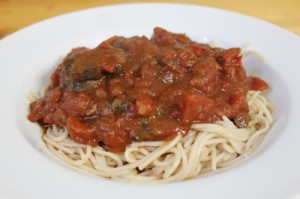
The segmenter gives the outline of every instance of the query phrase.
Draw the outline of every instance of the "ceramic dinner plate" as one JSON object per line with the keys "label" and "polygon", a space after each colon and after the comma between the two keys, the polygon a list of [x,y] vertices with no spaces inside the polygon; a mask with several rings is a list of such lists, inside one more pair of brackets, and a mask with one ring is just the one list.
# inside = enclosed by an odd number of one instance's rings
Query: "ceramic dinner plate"
{"label": "ceramic dinner plate", "polygon": [[[266,22],[236,13],[212,8],[188,5],[174,4],[129,4],[95,8],[72,13],[46,20],[28,27],[0,40],[0,90],[1,94],[0,103],[2,129],[0,133],[0,198],[29,198],[33,199],[44,198],[73,198],[142,198],[146,199],[161,198],[228,198],[245,199],[270,198],[274,199],[290,198],[295,199],[300,197],[300,121],[299,117],[300,109],[300,64],[300,38],[289,32]],[[201,42],[225,48],[232,47],[243,47],[243,52],[247,52],[244,57],[244,65],[250,75],[256,75],[264,79],[270,84],[271,88],[266,94],[269,100],[276,109],[274,113],[275,120],[274,124],[262,143],[255,153],[237,166],[213,174],[182,182],[158,185],[121,183],[95,177],[73,170],[62,164],[47,153],[41,139],[42,132],[38,125],[29,122],[26,118],[28,111],[28,102],[25,97],[29,91],[38,91],[46,85],[50,75],[63,58],[72,48],[80,46],[95,47],[102,41],[114,35],[120,35],[128,37],[136,35],[145,35],[150,37],[154,27],[162,27],[172,32],[179,33],[185,33],[197,42]]]}

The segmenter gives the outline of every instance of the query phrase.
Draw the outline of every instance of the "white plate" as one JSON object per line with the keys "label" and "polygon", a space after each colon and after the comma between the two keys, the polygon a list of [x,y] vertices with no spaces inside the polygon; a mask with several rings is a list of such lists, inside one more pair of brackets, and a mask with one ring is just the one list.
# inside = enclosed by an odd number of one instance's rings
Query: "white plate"
{"label": "white plate", "polygon": [[[0,198],[73,198],[152,198],[250,198],[273,198],[300,198],[300,119],[300,96],[299,92],[300,76],[300,41],[299,37],[268,23],[249,17],[226,11],[204,7],[173,4],[129,4],[96,8],[77,12],[53,18],[31,26],[15,33],[0,41],[1,93],[1,120],[2,130],[0,134]],[[263,143],[255,154],[236,167],[216,174],[188,181],[178,183],[154,185],[140,185],[115,182],[94,177],[72,170],[57,162],[45,152],[41,139],[41,132],[38,126],[27,121],[28,103],[24,97],[29,90],[37,91],[43,87],[53,70],[71,48],[81,46],[95,47],[100,42],[114,35],[132,36],[137,35],[151,35],[152,29],[157,26],[163,27],[173,32],[185,33],[193,39],[200,42],[213,43],[223,47],[242,46],[247,43],[248,49],[257,52],[265,59],[261,60],[253,54],[244,61],[248,72],[260,76],[269,82],[272,88],[268,97],[278,110],[279,114],[274,125]]]}

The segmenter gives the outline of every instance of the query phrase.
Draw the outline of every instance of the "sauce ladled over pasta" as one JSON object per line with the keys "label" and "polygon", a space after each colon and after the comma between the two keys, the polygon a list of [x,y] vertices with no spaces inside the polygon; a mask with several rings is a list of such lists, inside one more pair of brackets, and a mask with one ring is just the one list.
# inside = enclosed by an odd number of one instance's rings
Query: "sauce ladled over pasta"
{"label": "sauce ladled over pasta", "polygon": [[67,129],[71,138],[76,142],[93,146],[100,145],[111,151],[123,151],[127,145],[134,141],[144,141],[167,140],[174,138],[178,134],[186,135],[189,131],[191,125],[195,123],[212,123],[219,120],[224,116],[233,121],[235,125],[242,128],[247,126],[249,118],[246,97],[249,89],[263,90],[268,88],[268,84],[256,77],[247,77],[241,62],[242,56],[239,48],[222,49],[218,48],[213,48],[208,45],[195,42],[183,34],[175,34],[160,28],[155,28],[152,37],[148,38],[144,36],[127,38],[115,36],[103,42],[93,49],[82,47],[74,49],[67,55],[51,76],[51,83],[44,97],[31,103],[28,118],[31,122],[39,122],[45,126],[55,125]]}

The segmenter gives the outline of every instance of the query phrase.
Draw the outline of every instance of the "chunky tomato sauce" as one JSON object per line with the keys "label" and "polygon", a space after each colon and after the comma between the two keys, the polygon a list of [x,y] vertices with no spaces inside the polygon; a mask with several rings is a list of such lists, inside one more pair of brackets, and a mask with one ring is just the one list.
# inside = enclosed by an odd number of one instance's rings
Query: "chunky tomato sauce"
{"label": "chunky tomato sauce", "polygon": [[137,36],[129,38],[115,36],[103,42],[93,50],[83,47],[74,49],[67,55],[51,76],[51,83],[45,96],[30,104],[30,113],[27,118],[33,122],[38,122],[44,126],[55,124],[60,127],[66,127],[72,139],[76,142],[95,146],[100,145],[112,151],[123,151],[127,145],[134,141],[146,141],[171,139],[178,134],[187,134],[192,123],[210,123],[219,120],[224,115],[233,121],[239,127],[246,127],[248,123],[248,105],[246,101],[246,95],[249,89],[263,90],[268,88],[268,84],[257,77],[247,77],[241,62],[242,56],[239,48],[222,49],[218,48],[213,48],[208,45],[194,42],[185,35],[171,33],[161,28],[155,28],[151,38]]}

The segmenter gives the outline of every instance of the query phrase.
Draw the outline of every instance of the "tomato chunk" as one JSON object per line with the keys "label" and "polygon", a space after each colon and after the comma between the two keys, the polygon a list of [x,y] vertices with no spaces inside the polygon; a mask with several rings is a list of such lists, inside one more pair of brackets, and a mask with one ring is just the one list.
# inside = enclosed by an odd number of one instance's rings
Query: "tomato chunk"
{"label": "tomato chunk", "polygon": [[269,85],[263,80],[259,78],[254,76],[250,76],[249,78],[250,80],[250,90],[254,90],[258,91],[261,90],[259,91],[265,90],[269,88]]}
{"label": "tomato chunk", "polygon": [[191,124],[197,117],[198,119],[199,114],[206,109],[209,109],[213,107],[214,105],[214,100],[200,94],[189,94],[191,95],[186,95],[183,100],[183,105],[181,111],[181,123],[184,124]]}
{"label": "tomato chunk", "polygon": [[61,107],[68,115],[76,117],[81,117],[79,118],[90,116],[92,113],[92,103],[91,98],[87,95],[83,93],[81,93],[69,92],[64,100],[61,105]]}
{"label": "tomato chunk", "polygon": [[101,134],[101,139],[105,144],[107,148],[111,151],[115,151],[116,152],[120,151],[124,151],[126,147],[130,142],[130,140],[128,134],[123,130],[119,128],[113,128],[108,132],[104,132],[106,133]]}
{"label": "tomato chunk", "polygon": [[95,133],[93,128],[87,124],[79,121],[79,120],[74,117],[68,117],[66,123],[66,127],[68,131],[71,138],[76,142],[82,144],[88,144],[92,146],[96,146],[98,145],[98,141],[97,134]]}
{"label": "tomato chunk", "polygon": [[248,110],[248,106],[245,95],[242,94],[242,93],[238,93],[234,95],[229,101],[229,103],[231,106],[235,111],[236,112],[246,110]]}
{"label": "tomato chunk", "polygon": [[145,95],[141,95],[143,96],[139,96],[136,101],[136,105],[138,113],[139,114],[145,116],[149,116],[155,109],[154,104],[150,97],[149,97]]}

